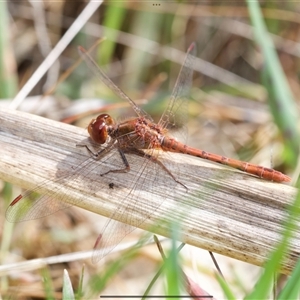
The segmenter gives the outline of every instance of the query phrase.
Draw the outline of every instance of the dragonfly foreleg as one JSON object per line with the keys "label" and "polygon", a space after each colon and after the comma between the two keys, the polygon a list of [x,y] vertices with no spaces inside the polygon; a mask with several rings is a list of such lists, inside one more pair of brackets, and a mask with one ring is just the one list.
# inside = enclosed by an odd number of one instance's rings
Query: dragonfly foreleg
{"label": "dragonfly foreleg", "polygon": [[76,144],[76,147],[85,147],[91,156],[96,160],[98,160],[104,156],[111,151],[111,149],[115,146],[115,142],[111,141],[113,142],[110,143],[105,147],[100,150],[101,151],[94,152],[90,149],[88,145],[84,144]]}
{"label": "dragonfly foreleg", "polygon": [[99,152],[94,153],[86,144],[76,144],[76,147],[85,147],[89,153],[93,158],[98,159],[99,155]]}

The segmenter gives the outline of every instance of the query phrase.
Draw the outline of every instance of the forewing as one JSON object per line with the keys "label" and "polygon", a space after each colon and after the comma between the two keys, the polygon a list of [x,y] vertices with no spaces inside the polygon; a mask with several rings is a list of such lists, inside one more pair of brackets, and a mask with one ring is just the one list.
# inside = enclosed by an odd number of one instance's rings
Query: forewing
{"label": "forewing", "polygon": [[193,65],[195,58],[196,50],[196,46],[193,42],[188,49],[185,59],[180,71],[167,107],[164,112],[158,124],[163,128],[168,128],[166,129],[177,131],[176,135],[180,137],[182,142],[185,142],[187,135],[188,104],[188,96],[190,92],[192,81],[193,69]]}
{"label": "forewing", "polygon": [[139,117],[145,117],[150,120],[152,120],[151,116],[135,104],[135,103],[130,97],[125,94],[125,92],[113,83],[110,79],[101,69],[83,47],[80,46],[78,47],[79,53],[91,70],[95,75],[98,78],[114,92],[117,96],[130,103],[131,106],[136,113]]}

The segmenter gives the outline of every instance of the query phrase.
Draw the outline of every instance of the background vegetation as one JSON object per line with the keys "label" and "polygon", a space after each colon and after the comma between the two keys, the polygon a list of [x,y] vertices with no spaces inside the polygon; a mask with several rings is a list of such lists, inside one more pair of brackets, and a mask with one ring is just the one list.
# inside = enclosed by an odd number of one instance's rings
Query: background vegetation
{"label": "background vegetation", "polygon": [[[191,146],[230,157],[235,157],[279,170],[287,174],[292,174],[298,156],[297,101],[300,95],[299,80],[299,2],[261,2],[259,6],[250,2],[207,1],[197,5],[190,1],[156,2],[112,2],[105,3],[95,10],[88,22],[83,21],[83,27],[65,47],[55,63],[30,91],[30,97],[16,105],[19,109],[61,120],[96,109],[110,112],[113,116],[122,119],[133,112],[95,78],[83,63],[50,94],[46,92],[57,83],[59,75],[68,69],[79,57],[77,50],[78,44],[88,49],[101,37],[107,37],[92,54],[104,69],[110,78],[157,120],[162,113],[180,69],[180,56],[171,49],[178,49],[184,53],[192,41],[196,41],[198,60],[196,64],[189,108],[188,141]],[[32,76],[57,43],[61,41],[73,22],[82,20],[81,12],[88,4],[84,1],[76,1],[76,6],[72,1],[0,2],[0,88],[1,106],[11,105],[10,101]],[[16,299],[61,298],[62,284],[68,287],[68,276],[63,282],[63,269],[67,269],[73,289],[79,290],[77,298],[96,298],[100,294],[143,294],[162,261],[159,251],[149,246],[134,255],[130,253],[122,264],[123,253],[110,257],[115,263],[92,265],[89,258],[85,260],[83,284],[81,280],[83,263],[79,260],[46,265],[41,268],[17,272],[0,278],[0,290],[4,298]],[[2,264],[92,249],[94,241],[103,223],[102,218],[75,208],[58,213],[55,217],[14,225],[5,223],[4,211],[9,202],[21,191],[3,182],[0,223],[1,253],[0,259]],[[223,292],[215,277],[214,268],[207,253],[192,247],[184,251],[183,262],[186,271],[193,280],[201,283],[201,287],[217,298],[223,297]],[[216,256],[224,271],[226,279],[238,299],[251,292],[260,271],[251,266]],[[178,278],[169,279],[174,272],[169,272],[166,290],[162,277],[152,293],[177,292],[170,282],[177,282]],[[90,117],[71,121],[80,126],[86,126]],[[270,296],[267,290],[252,294],[253,298]],[[41,100],[39,96],[45,93],[49,96]],[[167,261],[168,270],[174,265]],[[137,240],[137,231],[131,239]],[[282,247],[279,257],[285,252]],[[267,286],[266,280],[261,286]]]}

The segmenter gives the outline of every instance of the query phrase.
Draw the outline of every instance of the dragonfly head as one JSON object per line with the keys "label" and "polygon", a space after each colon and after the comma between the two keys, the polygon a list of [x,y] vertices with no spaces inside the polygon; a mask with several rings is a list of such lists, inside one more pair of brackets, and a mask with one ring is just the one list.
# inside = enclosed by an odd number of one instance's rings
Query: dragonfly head
{"label": "dragonfly head", "polygon": [[107,114],[100,114],[96,119],[92,119],[88,126],[88,131],[91,139],[95,142],[100,144],[104,144],[106,141],[108,137],[108,127],[115,124],[112,118]]}

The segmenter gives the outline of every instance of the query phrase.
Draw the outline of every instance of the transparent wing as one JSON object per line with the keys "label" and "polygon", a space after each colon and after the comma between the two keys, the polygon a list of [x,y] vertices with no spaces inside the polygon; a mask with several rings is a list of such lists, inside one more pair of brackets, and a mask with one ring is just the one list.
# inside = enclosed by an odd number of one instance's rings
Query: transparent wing
{"label": "transparent wing", "polygon": [[[103,176],[100,175],[110,170],[117,170],[125,168],[117,149],[113,149],[98,161],[91,157],[78,162],[78,167],[72,168],[66,161],[62,162],[55,179],[43,181],[37,188],[26,192],[21,198],[16,198],[8,208],[6,212],[7,221],[17,222],[41,218],[74,205],[76,206],[85,201],[85,194],[94,195],[95,199],[100,199],[100,195],[112,199],[116,199],[114,211],[107,222],[95,245],[95,249],[92,262],[98,262],[122,241],[124,237],[138,227],[148,219],[153,218],[158,219],[163,217],[155,214],[166,198],[173,198],[175,194],[186,193],[185,189],[179,184],[158,164],[153,162],[146,158],[131,154],[125,154],[131,169],[129,173],[109,173]],[[160,160],[175,176],[179,174],[175,164],[168,164],[167,153],[148,149],[147,153]],[[121,220],[124,224],[114,220]],[[38,198],[39,194],[45,194]]]}
{"label": "transparent wing", "polygon": [[[101,196],[111,197],[113,195],[113,199],[117,199],[115,209],[96,243],[93,258],[94,263],[98,261],[115,247],[129,233],[136,227],[138,227],[149,218],[159,218],[156,213],[166,197],[174,199],[174,194],[178,195],[186,192],[185,188],[177,182],[158,164],[153,162],[146,158],[138,157],[132,154],[126,154],[131,170],[127,173],[109,173],[103,176],[99,176],[113,169],[124,169],[118,150],[114,148],[103,157],[97,161],[92,158],[76,163],[77,168],[72,168],[65,161],[65,168],[59,169],[55,179],[45,181],[33,190],[25,192],[23,196],[17,197],[7,209],[6,216],[9,221],[22,221],[44,217],[62,209],[79,204],[84,201],[84,194],[93,194],[97,199],[97,194],[101,189]],[[191,81],[192,74],[191,67],[195,47],[193,43],[188,52],[186,60],[181,70],[168,106],[160,122],[160,126],[166,127],[168,123],[174,124],[179,120],[179,111],[182,107],[184,102],[183,98]],[[81,54],[99,78],[121,97],[129,102],[138,115],[152,120],[148,115],[137,107],[134,102],[117,87],[110,80],[97,66],[93,60],[85,54],[85,50],[80,49]],[[156,150],[148,149],[147,154],[162,162],[169,171],[177,178],[179,174],[175,164],[168,165],[167,153],[160,153]],[[126,224],[119,225],[114,219],[119,219]],[[38,199],[35,194],[45,194]]]}
{"label": "transparent wing", "polygon": [[[94,248],[94,252],[92,260],[95,264],[109,253],[130,233],[137,227],[139,227],[147,220],[152,218],[158,220],[162,220],[164,216],[158,215],[158,208],[160,208],[166,198],[176,199],[175,195],[179,196],[186,193],[186,189],[178,183],[158,164],[145,158],[141,159],[133,154],[127,154],[126,156],[130,165],[131,171],[125,175],[127,187],[129,191],[118,204],[116,209],[107,222],[97,240]],[[148,153],[164,164],[173,175],[178,176],[177,165],[169,162],[168,153],[161,152],[156,150],[148,150]],[[109,181],[118,182],[121,180],[122,174],[107,174]],[[114,219],[122,220],[126,224],[122,224]],[[115,193],[121,193],[121,190],[116,190]],[[167,209],[168,213],[170,213],[170,208]]]}
{"label": "transparent wing", "polygon": [[80,197],[80,193],[84,194],[88,191],[94,191],[101,190],[111,194],[109,183],[100,175],[113,168],[119,169],[124,167],[121,159],[118,153],[117,149],[113,148],[109,153],[104,153],[106,157],[97,161],[91,157],[80,162],[76,163],[77,167],[71,167],[67,161],[61,162],[61,166],[56,174],[54,179],[50,180],[48,179],[44,181],[34,189],[26,191],[23,195],[16,198],[7,209],[6,214],[7,220],[11,222],[18,222],[46,217],[60,210],[65,209],[71,206],[80,204],[84,200],[84,196]]}
{"label": "transparent wing", "polygon": [[[178,131],[178,136],[183,136],[185,140],[187,135],[186,133],[187,129],[186,127],[188,116],[187,117],[188,109],[188,96],[191,88],[193,71],[192,67],[195,59],[196,49],[195,43],[192,43],[188,49],[184,62],[182,66],[176,82],[171,96],[169,100],[168,105],[163,114],[158,124],[163,128],[173,129]],[[181,141],[184,142],[184,140]]]}
{"label": "transparent wing", "polygon": [[113,91],[116,95],[125,100],[128,101],[133,109],[139,117],[145,117],[150,120],[153,121],[150,115],[149,115],[143,110],[136,105],[133,100],[129,97],[117,86],[116,86],[100,68],[97,64],[87,52],[83,47],[79,46],[78,49],[79,53],[81,56],[85,61],[89,67],[98,78]]}

